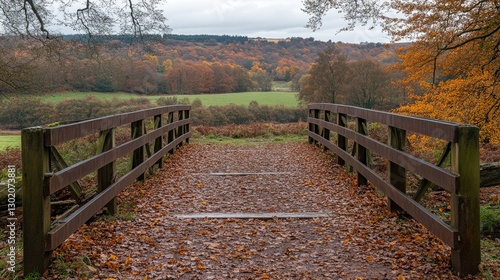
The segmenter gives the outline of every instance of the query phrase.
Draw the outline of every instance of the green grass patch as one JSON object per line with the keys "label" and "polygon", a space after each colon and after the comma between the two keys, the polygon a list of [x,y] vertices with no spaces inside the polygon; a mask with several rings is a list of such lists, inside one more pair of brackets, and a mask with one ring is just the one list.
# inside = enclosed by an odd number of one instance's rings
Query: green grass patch
{"label": "green grass patch", "polygon": [[4,150],[9,147],[20,147],[21,145],[21,135],[0,135],[0,150]]}
{"label": "green grass patch", "polygon": [[252,101],[256,101],[261,105],[268,105],[272,106],[277,105],[281,105],[289,107],[298,107],[297,92],[250,92],[236,93],[214,94],[177,95],[143,95],[127,93],[119,93],[79,92],[59,92],[40,96],[44,101],[56,103],[66,99],[82,99],[89,95],[93,95],[99,99],[108,100],[115,98],[121,99],[140,98],[147,98],[154,104],[159,97],[176,97],[180,100],[187,98],[191,103],[197,98],[201,100],[204,106],[215,106],[231,104],[231,103],[239,105],[247,105]]}
{"label": "green grass patch", "polygon": [[198,135],[192,138],[191,139],[191,143],[195,144],[212,145],[225,145],[248,146],[265,144],[280,143],[296,143],[303,142],[307,141],[307,136],[301,135],[289,134],[291,135],[266,135],[257,137],[249,138],[235,138],[215,135],[211,135],[203,136]]}
{"label": "green grass patch", "polygon": [[257,101],[261,105],[271,105],[269,106],[281,105],[289,107],[295,107],[299,105],[296,97],[296,93],[292,92],[245,92],[243,93],[212,94],[192,95],[178,95],[177,97],[179,100],[183,98],[188,98],[191,102],[197,98],[201,100],[204,106],[217,106],[230,104],[243,105],[249,105],[253,101]]}
{"label": "green grass patch", "polygon": [[50,102],[57,103],[66,99],[83,99],[88,96],[93,95],[99,99],[108,100],[112,100],[113,98],[124,99],[136,98],[147,97],[147,96],[136,94],[119,92],[113,93],[91,92],[60,92],[56,93],[46,94],[39,96],[45,101]]}

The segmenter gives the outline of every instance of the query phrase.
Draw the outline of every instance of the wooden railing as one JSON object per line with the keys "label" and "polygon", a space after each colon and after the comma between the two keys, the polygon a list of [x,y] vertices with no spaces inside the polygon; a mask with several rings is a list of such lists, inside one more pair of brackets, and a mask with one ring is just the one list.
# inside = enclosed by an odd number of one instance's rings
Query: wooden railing
{"label": "wooden railing", "polygon": [[[474,274],[478,272],[480,261],[479,175],[479,151],[478,128],[472,126],[395,114],[335,104],[310,104],[309,108],[309,143],[319,144],[337,154],[339,164],[353,167],[356,171],[359,185],[366,185],[369,181],[388,197],[390,210],[403,210],[426,227],[431,232],[452,248],[452,269],[461,275]],[[410,172],[422,177],[424,182],[430,182],[451,193],[451,222],[447,223],[406,193],[407,175]],[[451,169],[448,170],[411,155],[405,151],[407,133],[414,133],[447,141],[451,158]],[[370,168],[369,159],[370,152],[388,160],[388,175],[384,176]],[[383,143],[368,136],[368,127],[373,124],[388,126],[388,143]],[[336,139],[331,139],[331,132],[336,132]],[[355,123],[355,128],[350,129],[348,123]]]}
{"label": "wooden railing", "polygon": [[[115,197],[125,188],[137,179],[144,180],[144,174],[154,166],[161,167],[164,156],[168,153],[172,153],[178,146],[189,142],[191,121],[189,117],[190,106],[177,105],[150,109],[95,119],[72,124],[50,127],[35,127],[22,130],[23,192],[24,273],[43,272],[49,264],[51,252],[59,246],[84,223],[104,207],[112,214],[116,211]],[[65,163],[55,146],[79,138],[98,134],[99,147],[96,155],[69,166]],[[51,218],[51,195],[68,187],[79,205],[62,219]],[[81,188],[77,181],[97,170],[97,194],[85,200],[81,199]],[[130,155],[131,167],[129,172],[117,178],[116,160]],[[119,127],[126,130],[130,129],[130,139],[115,147],[115,132]],[[148,134],[146,130],[146,121],[154,127]]]}

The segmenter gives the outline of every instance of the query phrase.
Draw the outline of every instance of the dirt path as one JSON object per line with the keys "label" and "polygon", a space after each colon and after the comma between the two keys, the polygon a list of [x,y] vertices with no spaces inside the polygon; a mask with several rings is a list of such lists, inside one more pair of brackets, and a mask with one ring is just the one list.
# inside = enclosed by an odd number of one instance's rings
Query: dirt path
{"label": "dirt path", "polygon": [[[130,187],[120,195],[121,213],[115,217],[101,217],[76,233],[55,252],[56,261],[45,276],[49,278],[69,276],[102,279],[110,278],[121,279],[436,279],[455,279],[449,270],[450,250],[414,221],[402,219],[388,213],[385,207],[385,198],[370,187],[357,188],[353,178],[346,175],[342,169],[335,165],[333,159],[317,148],[304,143],[239,146],[229,145],[203,145],[191,144],[184,147],[166,162],[164,169],[148,180]],[[330,216],[311,219],[180,219],[175,214],[208,213],[277,213],[321,212]],[[60,270],[62,263],[71,269]]]}

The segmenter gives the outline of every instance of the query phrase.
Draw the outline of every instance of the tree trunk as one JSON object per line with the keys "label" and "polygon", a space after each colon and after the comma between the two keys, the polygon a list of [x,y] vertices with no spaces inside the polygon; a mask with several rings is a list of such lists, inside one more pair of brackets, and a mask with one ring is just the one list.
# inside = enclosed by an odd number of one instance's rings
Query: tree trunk
{"label": "tree trunk", "polygon": [[498,163],[492,163],[482,164],[480,168],[480,186],[481,188],[486,187],[488,187],[500,185],[500,162],[496,162]]}

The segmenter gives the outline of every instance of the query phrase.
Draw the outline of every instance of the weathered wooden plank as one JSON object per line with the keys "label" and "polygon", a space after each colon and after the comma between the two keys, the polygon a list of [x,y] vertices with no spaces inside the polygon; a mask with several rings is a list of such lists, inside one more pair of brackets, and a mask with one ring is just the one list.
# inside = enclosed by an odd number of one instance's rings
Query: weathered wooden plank
{"label": "weathered wooden plank", "polygon": [[330,217],[330,214],[318,212],[301,212],[285,213],[281,212],[261,213],[218,213],[209,212],[205,213],[176,214],[172,216],[182,219],[257,219],[261,220],[280,219],[306,219],[323,218]]}
{"label": "weathered wooden plank", "polygon": [[133,182],[134,182],[137,177],[142,174],[161,157],[165,155],[172,147],[177,145],[190,136],[191,131],[176,139],[171,143],[162,148],[159,152],[146,160],[128,173],[119,178],[118,180],[100,193],[98,194],[64,220],[58,221],[58,225],[47,234],[47,245],[45,250],[50,251],[55,250],[60,245],[84,223],[90,219],[97,211],[105,206],[109,201],[115,197],[125,188]]}
{"label": "weathered wooden plank", "polygon": [[[411,155],[403,152],[371,138],[357,133],[347,128],[331,123],[324,124],[332,131],[336,132],[337,134],[353,140],[356,142],[361,144],[373,152],[403,167],[409,171],[419,175],[425,178],[451,193],[455,193],[458,179],[458,175],[445,169],[436,166],[428,162]],[[314,122],[322,122],[322,120],[311,120]]]}
{"label": "weathered wooden plank", "polygon": [[327,110],[332,112],[345,114],[352,117],[361,118],[371,122],[375,122],[384,124],[401,129],[445,140],[452,142],[456,142],[458,138],[458,128],[460,125],[456,123],[403,115],[367,109],[344,105],[334,104],[319,103],[317,104],[310,104],[308,108],[311,110],[315,109],[322,110]]}
{"label": "weathered wooden plank", "polygon": [[387,182],[377,174],[348,153],[340,149],[334,144],[324,139],[319,135],[309,132],[309,136],[312,137],[321,144],[326,145],[331,150],[342,157],[346,162],[351,165],[359,172],[360,172],[381,191],[390,198],[415,219],[427,228],[431,232],[452,248],[456,248],[458,243],[458,232],[452,228],[439,218],[423,206],[401,192]]}
{"label": "weathered wooden plank", "polygon": [[178,126],[190,121],[191,120],[183,120],[183,121],[172,123],[162,127],[159,129],[118,146],[110,150],[75,164],[66,169],[55,173],[45,174],[49,176],[48,181],[49,188],[48,193],[52,194],[75,181],[108,164],[116,159],[128,154],[133,150],[158,137],[174,130]]}
{"label": "weathered wooden plank", "polygon": [[53,146],[78,138],[116,127],[132,123],[139,120],[148,118],[156,115],[165,114],[182,110],[189,110],[191,106],[185,105],[176,105],[172,106],[165,106],[128,113],[114,115],[71,124],[54,127],[46,128],[45,139],[45,146]]}

